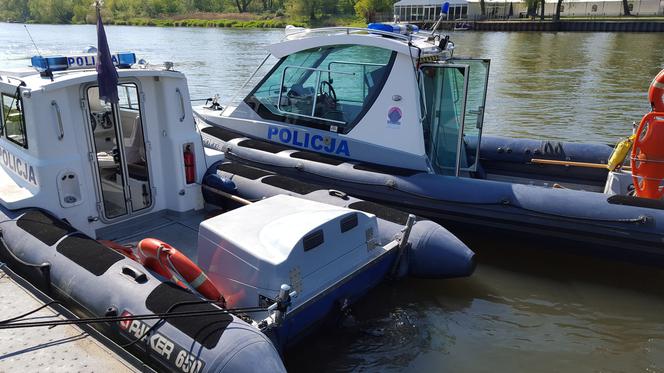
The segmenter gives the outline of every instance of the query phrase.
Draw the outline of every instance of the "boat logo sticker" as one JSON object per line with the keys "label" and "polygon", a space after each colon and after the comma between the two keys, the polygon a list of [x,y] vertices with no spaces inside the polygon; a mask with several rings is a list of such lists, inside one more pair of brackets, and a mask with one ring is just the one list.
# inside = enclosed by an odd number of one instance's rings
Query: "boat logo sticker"
{"label": "boat logo sticker", "polygon": [[402,114],[402,110],[398,107],[392,107],[388,110],[387,119],[387,124],[388,128],[400,128],[401,124]]}
{"label": "boat logo sticker", "polygon": [[285,144],[312,150],[319,152],[323,152],[335,155],[340,155],[350,157],[350,150],[347,140],[338,138],[335,136],[325,136],[283,127],[269,126],[267,133],[267,139],[273,141],[278,141]]}
{"label": "boat logo sticker", "polygon": [[196,356],[162,334],[154,330],[150,330],[150,325],[138,320],[133,320],[129,318],[134,315],[125,310],[120,316],[126,319],[119,321],[120,330],[130,338],[135,338],[145,342],[144,347],[148,348],[160,358],[176,369],[172,371],[179,371],[183,373],[198,373],[202,371],[205,365],[203,361],[196,358]]}

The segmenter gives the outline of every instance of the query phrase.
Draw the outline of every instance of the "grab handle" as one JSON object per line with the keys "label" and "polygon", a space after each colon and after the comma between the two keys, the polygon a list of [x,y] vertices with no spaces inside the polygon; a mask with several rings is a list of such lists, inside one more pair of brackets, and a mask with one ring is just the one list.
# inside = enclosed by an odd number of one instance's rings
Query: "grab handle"
{"label": "grab handle", "polygon": [[138,270],[131,266],[126,265],[122,267],[122,274],[132,278],[134,281],[140,284],[146,283],[148,280],[147,276],[145,273]]}
{"label": "grab handle", "polygon": [[54,107],[56,111],[58,126],[59,131],[58,140],[62,140],[64,137],[64,130],[60,111],[59,106],[55,100],[54,99],[51,103],[52,107]]}
{"label": "grab handle", "polygon": [[186,114],[185,113],[185,108],[184,99],[180,89],[178,88],[176,88],[176,92],[178,95],[180,102],[180,106],[182,114],[182,115],[179,119],[180,122],[183,122],[185,118]]}

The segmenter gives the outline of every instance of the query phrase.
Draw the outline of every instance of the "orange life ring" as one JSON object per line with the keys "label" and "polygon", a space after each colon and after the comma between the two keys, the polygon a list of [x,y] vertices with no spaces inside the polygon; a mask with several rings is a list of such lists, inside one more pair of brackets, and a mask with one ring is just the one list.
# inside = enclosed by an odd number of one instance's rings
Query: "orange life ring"
{"label": "orange life ring", "polygon": [[640,197],[655,199],[661,199],[664,195],[663,181],[664,179],[664,112],[650,112],[644,116],[637,130],[631,155],[631,163],[633,179],[636,195]]}
{"label": "orange life ring", "polygon": [[648,94],[648,98],[651,105],[653,111],[660,112],[664,112],[664,70],[661,70],[651,83]]}
{"label": "orange life ring", "polygon": [[140,241],[137,245],[136,253],[139,257],[139,261],[146,267],[185,288],[187,287],[177,278],[176,273],[180,275],[191,287],[195,289],[206,298],[215,301],[224,302],[224,297],[218,290],[203,271],[192,261],[186,256],[171,246],[159,240],[152,238],[147,238]]}

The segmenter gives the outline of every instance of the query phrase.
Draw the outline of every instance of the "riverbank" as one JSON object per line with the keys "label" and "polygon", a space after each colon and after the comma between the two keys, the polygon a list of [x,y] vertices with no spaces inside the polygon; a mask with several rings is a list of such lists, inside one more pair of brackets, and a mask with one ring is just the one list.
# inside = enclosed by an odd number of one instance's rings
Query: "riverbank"
{"label": "riverbank", "polygon": [[533,31],[540,32],[544,31],[549,32],[555,31],[580,32],[664,32],[664,18],[654,20],[652,19],[644,20],[631,19],[611,20],[594,20],[590,19],[584,20],[562,20],[557,22],[551,21],[480,21],[471,23],[471,28],[478,31]]}

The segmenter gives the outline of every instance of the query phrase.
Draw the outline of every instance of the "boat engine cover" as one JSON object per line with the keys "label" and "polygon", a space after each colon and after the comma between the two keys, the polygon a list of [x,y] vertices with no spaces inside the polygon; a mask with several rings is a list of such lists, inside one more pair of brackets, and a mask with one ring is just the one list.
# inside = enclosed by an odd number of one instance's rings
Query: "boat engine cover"
{"label": "boat engine cover", "polygon": [[292,306],[304,302],[337,282],[379,254],[382,250],[378,243],[377,221],[374,215],[345,208],[285,195],[277,195],[209,219],[202,222],[199,231],[198,253],[199,263],[210,279],[223,293],[229,307],[246,307],[265,306],[275,299],[282,284],[288,284],[299,293]]}

